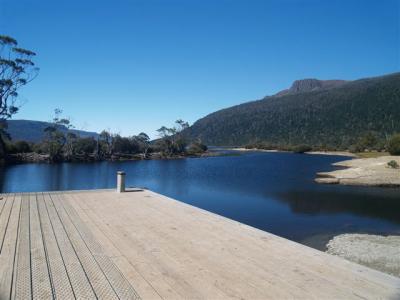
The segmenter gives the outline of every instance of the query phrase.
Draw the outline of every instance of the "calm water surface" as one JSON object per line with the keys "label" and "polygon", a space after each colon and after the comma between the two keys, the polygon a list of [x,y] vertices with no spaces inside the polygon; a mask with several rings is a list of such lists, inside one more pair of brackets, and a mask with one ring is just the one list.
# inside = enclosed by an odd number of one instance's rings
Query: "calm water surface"
{"label": "calm water surface", "polygon": [[112,188],[116,185],[116,171],[121,170],[127,171],[127,186],[144,187],[193,205],[273,233],[323,250],[326,242],[334,235],[345,232],[354,232],[388,234],[400,234],[400,189],[388,188],[355,187],[334,185],[318,185],[313,180],[316,172],[332,170],[331,163],[345,159],[338,156],[310,155],[302,155],[287,153],[267,153],[254,152],[236,156],[227,156],[170,160],[118,162],[46,164],[26,164],[10,166],[0,170],[0,187],[2,192],[42,191],[57,190]]}

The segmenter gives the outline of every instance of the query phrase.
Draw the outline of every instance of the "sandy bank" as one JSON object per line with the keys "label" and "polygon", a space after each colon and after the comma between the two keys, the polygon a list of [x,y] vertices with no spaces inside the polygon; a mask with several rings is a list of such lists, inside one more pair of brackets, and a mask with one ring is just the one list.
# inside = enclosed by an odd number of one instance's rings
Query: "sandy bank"
{"label": "sandy bank", "polygon": [[[311,152],[306,152],[303,154],[320,155],[332,155],[341,156],[352,157],[356,157],[356,154],[344,151],[309,151]],[[253,148],[251,149],[240,147],[236,148],[224,148],[224,150],[239,151],[244,152],[248,151],[267,152],[292,152],[290,151],[281,150],[273,149],[259,149]]]}
{"label": "sandy bank", "polygon": [[285,152],[287,151],[283,151],[272,149],[271,150],[265,149],[251,149],[240,147],[236,148],[222,148],[225,150],[246,152],[244,151],[249,151],[266,152]]}
{"label": "sandy bank", "polygon": [[353,157],[357,157],[357,155],[353,153],[345,151],[311,151],[309,152],[305,152],[305,154],[309,154],[326,155],[340,156]]}
{"label": "sandy bank", "polygon": [[392,275],[400,277],[400,236],[385,236],[362,234],[343,234],[335,237],[327,244],[328,253],[339,256],[346,259],[366,266]]}
{"label": "sandy bank", "polygon": [[335,184],[356,185],[383,186],[400,187],[400,169],[396,169],[388,167],[387,163],[392,160],[395,160],[400,165],[400,156],[381,156],[383,157],[371,158],[364,158],[348,160],[332,164],[335,166],[345,167],[345,169],[337,170],[329,172],[318,172],[315,181],[319,183]]}

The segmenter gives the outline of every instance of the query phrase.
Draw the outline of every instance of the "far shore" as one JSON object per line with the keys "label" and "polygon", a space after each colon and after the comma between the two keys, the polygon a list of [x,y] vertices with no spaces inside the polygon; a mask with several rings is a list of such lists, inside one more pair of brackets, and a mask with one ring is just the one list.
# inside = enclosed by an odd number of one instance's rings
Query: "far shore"
{"label": "far shore", "polygon": [[[346,151],[310,151],[308,152],[304,152],[304,154],[319,155],[327,155],[353,157],[357,157],[357,154]],[[244,151],[248,152],[248,151],[252,152],[256,151],[257,152],[293,152],[291,151],[280,150],[274,149],[262,149],[252,148],[250,149],[242,147],[234,147],[230,148],[224,148],[224,150],[239,151]]]}

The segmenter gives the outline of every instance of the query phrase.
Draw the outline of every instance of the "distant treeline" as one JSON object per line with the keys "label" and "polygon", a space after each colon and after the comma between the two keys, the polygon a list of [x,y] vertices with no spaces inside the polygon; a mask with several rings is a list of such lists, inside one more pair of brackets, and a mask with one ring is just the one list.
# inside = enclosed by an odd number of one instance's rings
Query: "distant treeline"
{"label": "distant treeline", "polygon": [[[392,155],[400,155],[400,134],[395,134],[391,136],[386,139],[379,139],[378,136],[371,132],[359,138],[355,145],[350,145],[348,149],[342,149],[355,153],[363,152],[367,151],[388,152]],[[280,150],[287,151],[292,151],[298,153],[302,153],[312,151],[322,151],[333,150],[326,147],[316,146],[312,146],[308,144],[289,145],[285,144],[273,144],[266,142],[257,142],[255,143],[250,143],[245,145],[245,148],[250,149]]]}
{"label": "distant treeline", "polygon": [[155,141],[151,141],[148,135],[142,132],[137,135],[126,137],[104,130],[96,137],[80,137],[72,131],[64,129],[69,129],[73,127],[68,119],[61,117],[62,110],[56,109],[53,121],[44,130],[44,140],[36,143],[24,141],[16,141],[6,140],[6,152],[11,159],[22,161],[46,161],[50,162],[73,161],[86,161],[109,160],[162,158],[172,158],[177,157],[199,155],[207,151],[207,147],[199,142],[193,142],[189,144],[181,134],[181,131],[189,126],[186,121],[176,120],[176,126],[169,128],[163,126],[158,131],[161,138]]}

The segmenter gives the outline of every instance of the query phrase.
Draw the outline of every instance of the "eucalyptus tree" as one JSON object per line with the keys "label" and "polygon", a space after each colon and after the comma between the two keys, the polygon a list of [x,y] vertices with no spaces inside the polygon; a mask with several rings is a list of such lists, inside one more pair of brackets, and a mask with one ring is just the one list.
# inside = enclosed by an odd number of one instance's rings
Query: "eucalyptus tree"
{"label": "eucalyptus tree", "polygon": [[150,139],[148,135],[146,133],[142,132],[135,136],[134,135],[134,139],[139,143],[142,154],[144,159],[145,159],[148,157],[148,153],[150,146]]}
{"label": "eucalyptus tree", "polygon": [[100,134],[98,138],[99,142],[102,147],[101,148],[101,152],[102,152],[108,156],[112,156],[114,152],[115,138],[115,134],[113,134],[109,131],[105,130],[103,130]]}
{"label": "eucalyptus tree", "polygon": [[159,142],[161,144],[162,150],[165,154],[170,155],[185,152],[186,142],[182,134],[183,131],[189,127],[189,123],[179,119],[175,121],[175,126],[170,128],[163,126],[157,130],[158,133],[161,139]]}
{"label": "eucalyptus tree", "polygon": [[[62,117],[62,109],[54,109],[54,116],[49,126],[44,129],[46,136],[45,144],[47,152],[51,161],[57,161],[62,160],[63,151],[66,150],[63,148],[67,145],[70,149],[72,146],[72,139],[76,138],[76,137],[69,135],[68,129],[74,128],[73,127],[69,119]],[[65,129],[67,130],[67,133],[64,133]],[[71,156],[73,151],[71,150]]]}
{"label": "eucalyptus tree", "polygon": [[7,127],[6,120],[10,118],[18,112],[19,108],[16,102],[18,95],[18,90],[23,86],[27,84],[37,76],[39,70],[31,59],[36,55],[33,51],[18,47],[18,41],[11,37],[6,35],[0,35],[0,156],[4,157],[5,152],[4,141],[5,135],[4,133]]}

